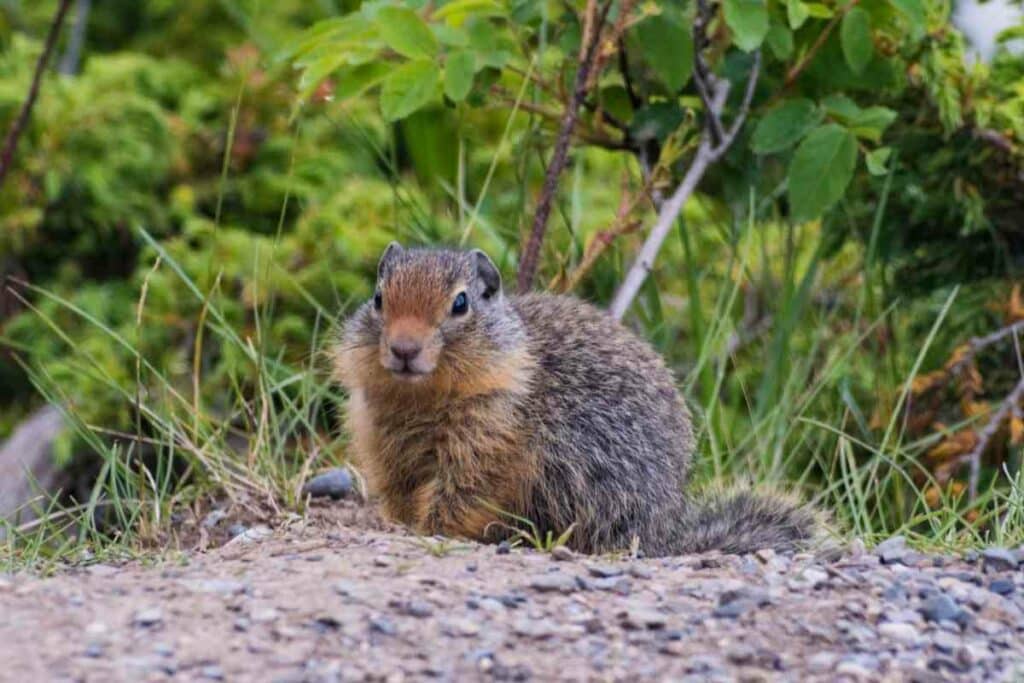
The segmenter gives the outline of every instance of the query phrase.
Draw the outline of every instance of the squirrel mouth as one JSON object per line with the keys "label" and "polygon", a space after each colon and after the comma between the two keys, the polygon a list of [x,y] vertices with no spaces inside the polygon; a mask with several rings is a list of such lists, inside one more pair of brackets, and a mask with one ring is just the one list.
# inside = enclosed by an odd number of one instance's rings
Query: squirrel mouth
{"label": "squirrel mouth", "polygon": [[430,373],[416,370],[407,366],[398,369],[392,368],[391,371],[392,376],[401,380],[402,381],[413,382],[420,381]]}

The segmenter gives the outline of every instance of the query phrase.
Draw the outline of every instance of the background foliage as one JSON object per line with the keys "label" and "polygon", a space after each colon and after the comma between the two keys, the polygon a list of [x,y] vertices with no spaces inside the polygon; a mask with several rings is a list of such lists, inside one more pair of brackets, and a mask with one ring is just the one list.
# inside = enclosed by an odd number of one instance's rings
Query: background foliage
{"label": "background foliage", "polygon": [[[79,538],[109,539],[112,527],[157,535],[170,510],[216,492],[248,505],[255,498],[301,507],[294,489],[308,469],[345,458],[335,396],[321,358],[334,320],[369,294],[376,257],[388,240],[477,245],[495,255],[511,284],[583,50],[588,3],[484,0],[437,2],[132,2],[92,2],[76,72],[48,73],[11,175],[0,189],[0,342],[0,437],[46,397],[66,406],[72,425],[57,449],[61,462],[84,471],[75,502],[90,501]],[[1002,48],[989,64],[971,61],[943,0],[727,0],[721,4],[612,2],[541,254],[539,285],[609,302],[654,218],[655,206],[680,182],[708,128],[699,82],[732,84],[722,112],[726,127],[744,110],[743,91],[760,59],[746,124],[686,206],[627,320],[668,356],[702,418],[705,477],[742,473],[789,482],[836,511],[844,525],[865,536],[905,529],[942,543],[1024,533],[1020,509],[1021,405],[1007,401],[1022,374],[1014,324],[1024,320],[1019,281],[1023,260],[1024,57]],[[0,122],[9,122],[22,102],[55,2],[0,2]],[[969,339],[1007,328],[1010,332],[975,350]],[[690,31],[703,6],[710,18],[703,33]],[[971,459],[980,462],[969,497]],[[114,499],[119,519],[100,511]]]}

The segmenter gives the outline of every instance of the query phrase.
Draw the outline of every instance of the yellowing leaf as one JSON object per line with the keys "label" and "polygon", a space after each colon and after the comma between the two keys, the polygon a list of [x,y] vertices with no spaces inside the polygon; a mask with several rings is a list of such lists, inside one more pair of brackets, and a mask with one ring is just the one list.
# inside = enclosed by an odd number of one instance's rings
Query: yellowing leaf
{"label": "yellowing leaf", "polygon": [[960,455],[968,453],[974,448],[978,440],[977,434],[972,429],[965,429],[947,438],[931,449],[927,452],[926,456],[929,460],[941,462]]}
{"label": "yellowing leaf", "polygon": [[912,382],[911,387],[911,391],[912,395],[919,396],[941,386],[947,377],[946,371],[938,370],[922,375],[916,376]]}
{"label": "yellowing leaf", "polygon": [[1024,299],[1021,292],[1021,286],[1019,283],[1014,285],[1007,307],[1007,323],[1012,324],[1017,322],[1024,321]]}
{"label": "yellowing leaf", "polygon": [[1013,446],[1019,446],[1024,444],[1024,420],[1018,415],[1011,418],[1009,425],[1010,437],[1009,443]]}

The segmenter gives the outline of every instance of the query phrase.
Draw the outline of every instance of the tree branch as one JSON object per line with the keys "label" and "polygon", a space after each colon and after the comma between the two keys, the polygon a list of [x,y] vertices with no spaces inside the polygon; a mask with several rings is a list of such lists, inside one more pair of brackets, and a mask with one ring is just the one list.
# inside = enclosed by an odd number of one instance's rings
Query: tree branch
{"label": "tree branch", "polygon": [[709,167],[721,158],[735,139],[747,116],[759,76],[760,64],[760,53],[756,51],[742,104],[728,133],[724,133],[720,143],[715,145],[714,121],[721,123],[721,115],[729,93],[730,85],[726,79],[713,80],[711,84],[714,89],[705,103],[706,108],[705,125],[700,144],[688,170],[672,195],[660,208],[656,221],[613,299],[608,311],[617,321],[621,319],[632,303],[653,267],[661,247],[683,208]]}
{"label": "tree branch", "polygon": [[583,38],[581,42],[580,57],[573,90],[564,113],[551,161],[548,166],[530,234],[519,268],[517,286],[519,293],[525,293],[531,289],[535,276],[540,250],[560,176],[568,161],[568,149],[581,106],[585,98],[590,77],[590,72],[597,56],[603,24],[612,3],[608,2],[598,9],[596,0],[588,0],[586,11]]}
{"label": "tree branch", "polygon": [[978,433],[978,441],[967,457],[969,462],[968,499],[972,502],[976,499],[980,473],[981,458],[991,441],[1008,417],[1020,410],[1021,403],[1024,398],[1024,377],[1022,377],[1011,392],[1003,400],[984,428]]}
{"label": "tree branch", "polygon": [[28,121],[37,98],[43,73],[54,49],[64,19],[72,0],[61,0],[50,27],[44,46],[43,51],[36,64],[35,70],[28,94],[4,141],[3,147],[0,153],[0,185],[1,187],[13,161],[14,154],[22,133]]}

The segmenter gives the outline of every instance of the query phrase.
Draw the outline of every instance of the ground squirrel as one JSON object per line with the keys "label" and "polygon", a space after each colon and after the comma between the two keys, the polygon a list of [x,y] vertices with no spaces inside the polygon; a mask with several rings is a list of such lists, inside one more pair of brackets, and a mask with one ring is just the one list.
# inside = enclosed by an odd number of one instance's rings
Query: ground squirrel
{"label": "ground squirrel", "polygon": [[492,540],[507,534],[513,515],[533,521],[542,534],[574,528],[567,544],[581,552],[610,552],[638,546],[648,556],[707,551],[746,552],[762,548],[791,549],[812,536],[817,522],[812,511],[778,495],[748,491],[687,496],[685,486],[695,447],[691,416],[668,368],[654,349],[604,312],[576,298],[539,293],[520,296],[504,295],[498,268],[482,251],[409,249],[392,242],[380,259],[376,294],[347,320],[333,355],[336,375],[349,392],[347,416],[354,458],[388,515],[422,533]]}

